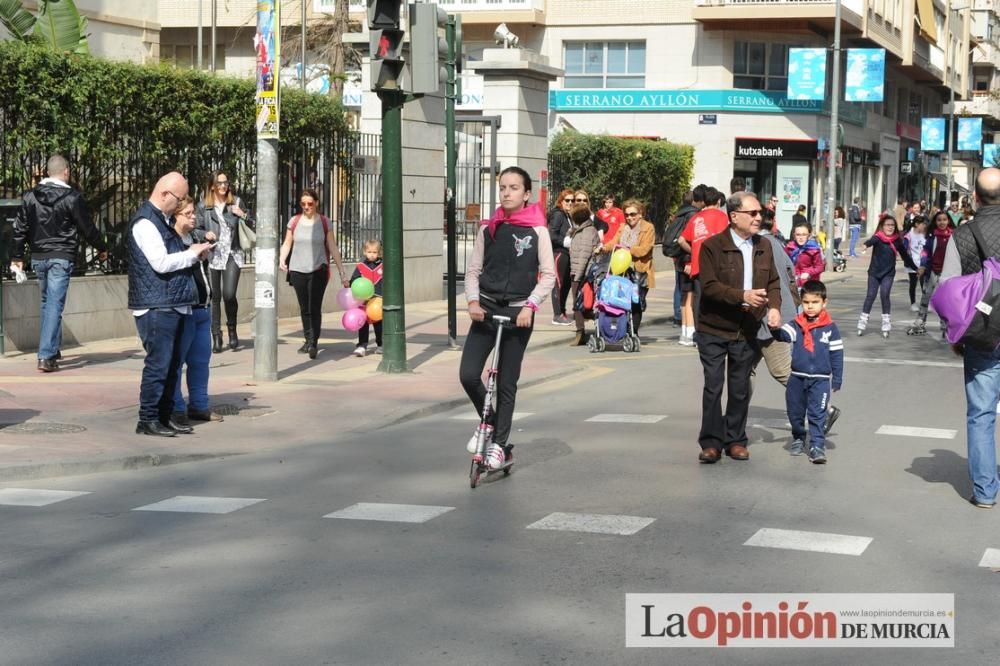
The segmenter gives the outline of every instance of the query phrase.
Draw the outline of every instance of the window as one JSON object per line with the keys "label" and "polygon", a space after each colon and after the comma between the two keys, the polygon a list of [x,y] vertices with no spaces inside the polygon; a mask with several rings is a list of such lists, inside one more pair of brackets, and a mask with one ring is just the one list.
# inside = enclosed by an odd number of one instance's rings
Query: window
{"label": "window", "polygon": [[921,96],[911,91],[908,112],[908,123],[915,126],[919,126],[921,122],[922,106],[922,100]]}
{"label": "window", "polygon": [[787,68],[788,46],[781,44],[770,44],[750,42],[735,42],[733,69],[733,87],[738,88],[775,91],[787,91]]}
{"label": "window", "polygon": [[645,88],[645,42],[620,42],[565,42],[564,47],[564,88]]}

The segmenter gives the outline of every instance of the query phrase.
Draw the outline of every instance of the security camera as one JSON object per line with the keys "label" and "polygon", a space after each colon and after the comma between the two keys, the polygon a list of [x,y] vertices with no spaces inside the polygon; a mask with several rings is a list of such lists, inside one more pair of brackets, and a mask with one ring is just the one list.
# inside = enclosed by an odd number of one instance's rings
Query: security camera
{"label": "security camera", "polygon": [[517,48],[519,44],[519,38],[509,30],[505,23],[501,23],[496,29],[494,33],[494,37],[496,44],[501,45],[505,48]]}

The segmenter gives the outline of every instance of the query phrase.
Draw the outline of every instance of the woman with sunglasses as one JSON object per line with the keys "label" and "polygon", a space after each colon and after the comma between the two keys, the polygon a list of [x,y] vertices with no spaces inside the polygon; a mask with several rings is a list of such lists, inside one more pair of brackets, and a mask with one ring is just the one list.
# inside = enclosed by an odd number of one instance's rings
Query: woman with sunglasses
{"label": "woman with sunglasses", "polygon": [[547,217],[547,225],[552,243],[556,282],[551,294],[553,309],[553,317],[552,324],[557,325],[569,325],[574,322],[565,314],[565,308],[571,284],[570,273],[570,255],[569,250],[571,238],[570,233],[572,226],[568,213],[574,204],[574,191],[570,189],[564,189],[559,195],[554,207]]}
{"label": "woman with sunglasses", "polygon": [[209,258],[209,269],[212,297],[212,351],[217,354],[223,351],[223,342],[221,328],[221,303],[225,303],[229,348],[234,351],[241,347],[237,332],[238,309],[237,288],[246,257],[240,245],[238,226],[241,219],[251,228],[255,230],[255,222],[241,199],[232,192],[230,181],[225,171],[220,170],[215,172],[206,188],[204,198],[197,208],[197,228],[210,240],[215,240],[216,244]]}
{"label": "woman with sunglasses", "polygon": [[653,225],[644,218],[645,206],[636,199],[629,199],[623,204],[625,223],[619,226],[616,233],[602,248],[607,252],[613,252],[617,246],[628,248],[632,256],[636,282],[639,292],[639,302],[632,305],[632,317],[634,330],[637,335],[646,305],[647,292],[655,286],[655,269],[653,265],[653,248],[655,241],[655,230]]}

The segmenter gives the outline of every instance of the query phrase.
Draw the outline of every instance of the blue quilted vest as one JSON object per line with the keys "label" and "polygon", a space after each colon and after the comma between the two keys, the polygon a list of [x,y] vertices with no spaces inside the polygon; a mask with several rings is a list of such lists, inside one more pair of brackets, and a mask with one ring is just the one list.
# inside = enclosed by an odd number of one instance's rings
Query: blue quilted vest
{"label": "blue quilted vest", "polygon": [[160,234],[168,254],[184,252],[186,248],[178,235],[167,224],[163,213],[146,200],[131,219],[128,226],[128,243],[130,258],[128,269],[128,307],[132,310],[179,307],[197,304],[196,285],[190,268],[163,274],[157,273],[150,264],[136,242],[132,233],[133,228],[137,221],[144,219],[150,220]]}

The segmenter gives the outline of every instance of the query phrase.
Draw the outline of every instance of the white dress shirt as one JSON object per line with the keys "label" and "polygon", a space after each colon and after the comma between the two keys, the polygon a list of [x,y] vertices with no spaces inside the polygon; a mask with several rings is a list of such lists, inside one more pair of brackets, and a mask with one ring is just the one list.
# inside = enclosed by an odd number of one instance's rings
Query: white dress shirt
{"label": "white dress shirt", "polygon": [[[168,253],[160,233],[152,221],[144,218],[137,221],[132,228],[132,234],[138,246],[154,271],[161,274],[172,272],[193,266],[198,260],[198,256],[189,249],[182,252]],[[192,309],[190,305],[173,308],[181,314],[192,314]],[[148,309],[132,310],[134,317],[139,317],[147,313]]]}
{"label": "white dress shirt", "polygon": [[736,247],[741,253],[743,257],[743,287],[744,291],[752,289],[753,267],[752,263],[753,249],[752,237],[744,239],[738,235],[730,228],[730,233],[733,241]]}

